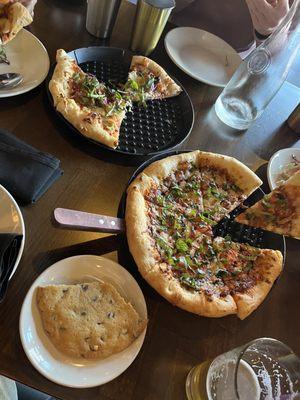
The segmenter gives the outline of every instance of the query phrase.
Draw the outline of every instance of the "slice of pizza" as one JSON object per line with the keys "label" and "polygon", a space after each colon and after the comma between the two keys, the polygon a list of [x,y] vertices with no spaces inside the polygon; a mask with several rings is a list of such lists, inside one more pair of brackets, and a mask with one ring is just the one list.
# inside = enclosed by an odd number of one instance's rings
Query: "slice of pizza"
{"label": "slice of pizza", "polygon": [[60,49],[57,53],[56,59],[57,63],[51,80],[49,84],[49,89],[52,95],[55,107],[64,117],[68,121],[83,135],[94,140],[113,148],[117,148],[121,123],[125,117],[126,109],[130,105],[130,101],[122,95],[118,90],[110,88],[103,83],[98,81],[95,76],[84,72],[77,64],[75,60],[68,56],[64,50]]}
{"label": "slice of pizza", "polygon": [[27,8],[21,4],[21,3],[17,2],[12,4],[7,4],[3,7],[0,8],[0,44],[5,44],[12,40],[22,28],[32,23],[33,19]]}
{"label": "slice of pizza", "polygon": [[168,75],[164,69],[151,59],[143,56],[133,56],[130,68],[128,79],[125,88],[131,95],[134,101],[144,104],[148,100],[157,99],[161,99],[176,96],[182,91],[181,87]]}
{"label": "slice of pizza", "polygon": [[[238,206],[260,186],[262,182],[253,171],[236,159],[228,156],[207,152],[197,151],[171,156],[153,163],[142,172],[155,181],[157,185],[148,192],[148,198],[153,202],[168,205],[173,202],[181,210],[181,214],[185,213],[190,215],[196,223],[201,221],[213,226]],[[201,208],[198,206],[201,201]]]}
{"label": "slice of pizza", "polygon": [[250,315],[263,301],[269,292],[282,270],[283,264],[283,257],[280,251],[269,249],[262,249],[248,245],[234,242],[229,237],[223,238],[218,237],[214,239],[212,247],[214,252],[214,258],[211,263],[211,267],[214,275],[222,280],[227,290],[224,293],[233,297],[237,307],[237,314],[240,319],[243,319]]}
{"label": "slice of pizza", "polygon": [[235,220],[240,223],[255,227],[257,227],[280,234],[300,238],[300,171],[298,171],[284,183],[267,195],[264,196],[263,199],[258,202],[244,212],[238,215]]}

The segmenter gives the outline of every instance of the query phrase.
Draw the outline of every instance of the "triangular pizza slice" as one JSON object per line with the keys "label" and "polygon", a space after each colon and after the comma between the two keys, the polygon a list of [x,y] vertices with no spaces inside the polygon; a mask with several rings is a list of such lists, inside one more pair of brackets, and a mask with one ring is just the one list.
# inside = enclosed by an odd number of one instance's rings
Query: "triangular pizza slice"
{"label": "triangular pizza slice", "polygon": [[56,59],[57,63],[51,80],[49,84],[49,89],[52,95],[55,107],[65,118],[85,136],[113,148],[117,147],[118,143],[120,127],[125,115],[127,106],[131,105],[126,96],[122,96],[118,90],[110,88],[100,81],[93,75],[85,73],[77,64],[75,60],[68,56],[64,50],[60,49],[57,53]]}
{"label": "triangular pizza slice", "polygon": [[131,63],[130,70],[127,83],[126,82],[125,88],[131,93],[133,100],[144,104],[146,100],[161,99],[176,96],[182,91],[181,87],[170,77],[162,67],[152,60],[143,56],[133,56]]}
{"label": "triangular pizza slice", "polygon": [[32,23],[33,19],[27,8],[21,4],[21,3],[17,2],[12,4],[8,4],[1,8],[0,9],[0,44],[5,44],[12,40],[23,27],[28,25]]}
{"label": "triangular pizza slice", "polygon": [[267,195],[261,200],[236,217],[236,221],[240,223],[255,227],[257,227],[280,234],[300,238],[300,171],[298,171],[284,183]]}

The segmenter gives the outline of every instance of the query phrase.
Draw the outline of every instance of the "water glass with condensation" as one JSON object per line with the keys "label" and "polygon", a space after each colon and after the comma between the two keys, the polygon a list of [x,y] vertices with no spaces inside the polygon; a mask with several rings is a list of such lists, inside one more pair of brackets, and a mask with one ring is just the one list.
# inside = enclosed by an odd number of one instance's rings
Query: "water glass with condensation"
{"label": "water glass with condensation", "polygon": [[270,338],[260,338],[254,340],[247,344],[225,353],[212,360],[207,361],[193,368],[188,374],[186,382],[186,392],[188,400],[292,400],[300,399],[300,360],[288,346],[278,340]]}

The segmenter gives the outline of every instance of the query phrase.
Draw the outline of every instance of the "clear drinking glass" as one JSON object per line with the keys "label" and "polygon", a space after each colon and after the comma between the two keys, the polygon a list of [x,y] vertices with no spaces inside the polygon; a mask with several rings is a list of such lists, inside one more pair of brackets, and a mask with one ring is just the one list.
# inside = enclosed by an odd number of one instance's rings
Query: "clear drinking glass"
{"label": "clear drinking glass", "polygon": [[243,130],[248,128],[255,119],[259,117],[280,88],[286,78],[289,69],[296,55],[300,45],[300,0],[294,0],[292,7],[286,17],[272,35],[267,39],[242,62],[218,98],[215,104],[215,111],[220,120],[233,128]]}
{"label": "clear drinking glass", "polygon": [[186,382],[186,392],[188,400],[292,400],[300,399],[300,359],[294,354],[292,350],[283,343],[275,339],[269,338],[260,338],[254,340],[249,343],[221,355],[217,357],[213,360],[207,361],[195,367],[189,372]]}

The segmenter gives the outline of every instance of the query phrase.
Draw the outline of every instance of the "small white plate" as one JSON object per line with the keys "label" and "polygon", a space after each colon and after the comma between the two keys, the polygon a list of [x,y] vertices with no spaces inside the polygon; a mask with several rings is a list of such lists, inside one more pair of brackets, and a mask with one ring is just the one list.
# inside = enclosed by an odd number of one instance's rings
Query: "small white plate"
{"label": "small white plate", "polygon": [[8,89],[0,89],[0,98],[15,96],[30,91],[44,81],[48,73],[50,64],[48,53],[44,46],[33,34],[23,28],[13,40],[4,46],[8,60],[10,61],[10,65],[0,63],[0,74],[11,72],[20,73],[23,77],[23,82],[14,88]]}
{"label": "small white plate", "polygon": [[273,155],[269,161],[267,171],[267,176],[270,189],[273,190],[276,188],[276,180],[278,176],[278,174],[282,172],[283,168],[289,163],[293,161],[292,157],[293,153],[299,161],[300,159],[300,149],[298,148],[285,148],[287,149],[282,149],[278,151]]}
{"label": "small white plate", "polygon": [[36,287],[51,284],[71,284],[79,282],[86,282],[96,280],[102,280],[112,284],[126,300],[130,301],[136,310],[142,318],[147,318],[147,309],[143,294],[137,283],[127,270],[118,264],[106,258],[90,255],[82,255],[61,260],[44,271],[33,283],[26,296],[21,310],[19,327],[21,340],[25,353],[34,367],[43,375],[50,380],[61,385],[77,388],[85,388],[99,386],[112,380],[126,370],[136,357],[140,350],[145,337],[146,330],[125,350],[103,360],[91,360],[71,358],[63,354],[56,349],[43,329],[40,315],[36,302]]}
{"label": "small white plate", "polygon": [[10,280],[16,270],[22,255],[24,247],[25,241],[25,227],[23,217],[19,207],[14,199],[10,193],[0,184],[0,233],[14,233],[23,235],[23,237],[19,251],[14,267],[10,276]]}
{"label": "small white plate", "polygon": [[174,63],[186,73],[197,80],[201,81],[210,85],[224,88],[241,62],[241,58],[238,54],[230,45],[220,38],[210,33],[200,29],[189,27],[180,27],[172,30],[166,35],[164,43],[167,53]]}

